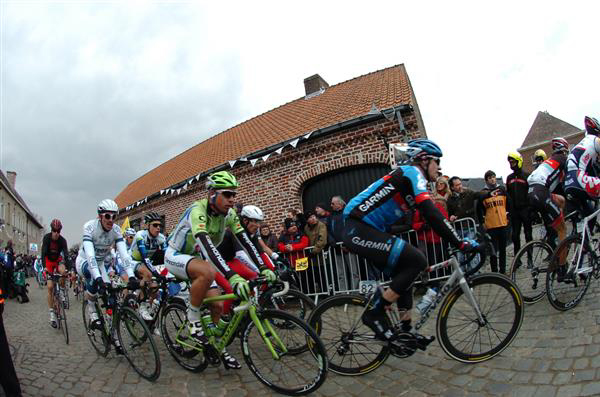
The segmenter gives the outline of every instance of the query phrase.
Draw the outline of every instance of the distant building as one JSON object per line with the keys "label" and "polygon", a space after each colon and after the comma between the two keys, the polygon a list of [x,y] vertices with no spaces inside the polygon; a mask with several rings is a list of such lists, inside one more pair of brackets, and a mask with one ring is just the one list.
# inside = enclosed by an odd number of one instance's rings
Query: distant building
{"label": "distant building", "polygon": [[205,182],[207,174],[220,170],[228,170],[236,176],[241,185],[236,200],[241,203],[258,205],[266,214],[266,221],[276,227],[280,225],[287,209],[312,210],[318,202],[329,203],[332,195],[341,195],[348,200],[378,178],[390,171],[389,144],[427,136],[414,92],[404,65],[397,65],[330,86],[319,74],[304,79],[305,95],[221,132],[169,160],[130,183],[115,199],[121,209],[120,220],[128,216],[133,227],[138,227],[145,212],[152,210],[164,216],[165,230],[169,232],[187,206],[193,201],[206,196]]}
{"label": "distant building", "polygon": [[[16,172],[10,171],[6,172],[6,176],[0,169],[0,246],[4,248],[8,240],[12,240],[14,249],[16,254],[28,254],[35,255],[39,253],[43,231],[43,226],[31,211],[26,204],[15,188],[16,178]],[[37,246],[38,252],[30,250],[32,242]]]}
{"label": "distant building", "polygon": [[533,157],[536,150],[543,149],[549,157],[552,153],[551,144],[551,140],[556,137],[562,137],[566,139],[571,146],[576,145],[585,135],[584,131],[545,112],[539,111],[526,137],[518,151],[523,157],[525,171],[529,173],[533,170]]}

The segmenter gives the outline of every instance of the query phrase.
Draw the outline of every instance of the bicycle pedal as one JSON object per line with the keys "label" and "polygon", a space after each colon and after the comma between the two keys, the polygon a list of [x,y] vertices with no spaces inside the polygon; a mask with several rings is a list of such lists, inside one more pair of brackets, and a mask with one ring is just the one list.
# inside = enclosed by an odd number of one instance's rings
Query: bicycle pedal
{"label": "bicycle pedal", "polygon": [[415,338],[417,347],[420,350],[425,351],[429,344],[430,344],[435,340],[434,336],[427,337],[419,334],[415,334]]}
{"label": "bicycle pedal", "polygon": [[221,363],[221,359],[219,354],[216,350],[212,345],[207,345],[209,346],[204,346],[204,355],[210,365],[215,367],[220,365]]}

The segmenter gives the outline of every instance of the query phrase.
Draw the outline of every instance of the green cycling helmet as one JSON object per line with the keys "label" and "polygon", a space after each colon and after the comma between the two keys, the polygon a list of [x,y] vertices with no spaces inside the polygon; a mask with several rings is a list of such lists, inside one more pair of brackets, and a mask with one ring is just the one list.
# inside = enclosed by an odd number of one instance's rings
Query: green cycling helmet
{"label": "green cycling helmet", "polygon": [[237,181],[234,175],[226,171],[219,171],[208,176],[206,183],[206,187],[209,189],[237,189],[238,185]]}

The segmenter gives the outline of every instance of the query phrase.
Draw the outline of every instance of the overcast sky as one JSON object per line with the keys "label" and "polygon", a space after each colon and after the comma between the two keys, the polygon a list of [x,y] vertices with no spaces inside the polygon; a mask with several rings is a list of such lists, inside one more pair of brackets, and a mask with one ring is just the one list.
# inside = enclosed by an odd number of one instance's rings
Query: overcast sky
{"label": "overcast sky", "polygon": [[304,95],[303,79],[318,72],[330,85],[397,64],[405,63],[430,138],[438,142],[444,150],[443,167],[445,174],[480,178],[487,169],[494,169],[500,177],[509,174],[506,153],[519,147],[540,109],[583,129],[583,115],[600,116],[600,84],[597,18],[600,13],[600,2],[500,2],[494,9],[489,2],[318,1],[286,2],[160,2],[0,1],[1,56],[0,169],[17,171],[16,187],[32,211],[43,216],[46,224],[55,216],[63,220],[64,233],[70,244],[80,241],[82,223],[94,217],[96,205],[103,198],[116,196],[128,183],[177,154],[227,128]]}

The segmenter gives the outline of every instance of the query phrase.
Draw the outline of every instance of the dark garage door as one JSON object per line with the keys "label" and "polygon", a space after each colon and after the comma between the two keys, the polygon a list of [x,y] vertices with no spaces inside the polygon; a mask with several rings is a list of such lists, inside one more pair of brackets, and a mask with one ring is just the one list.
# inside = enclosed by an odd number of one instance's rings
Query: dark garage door
{"label": "dark garage door", "polygon": [[347,202],[353,197],[360,192],[377,179],[391,171],[390,166],[385,164],[375,164],[356,167],[349,167],[318,176],[306,182],[302,199],[304,212],[313,209],[317,203],[322,202],[326,203],[328,208],[332,196],[339,195]]}

